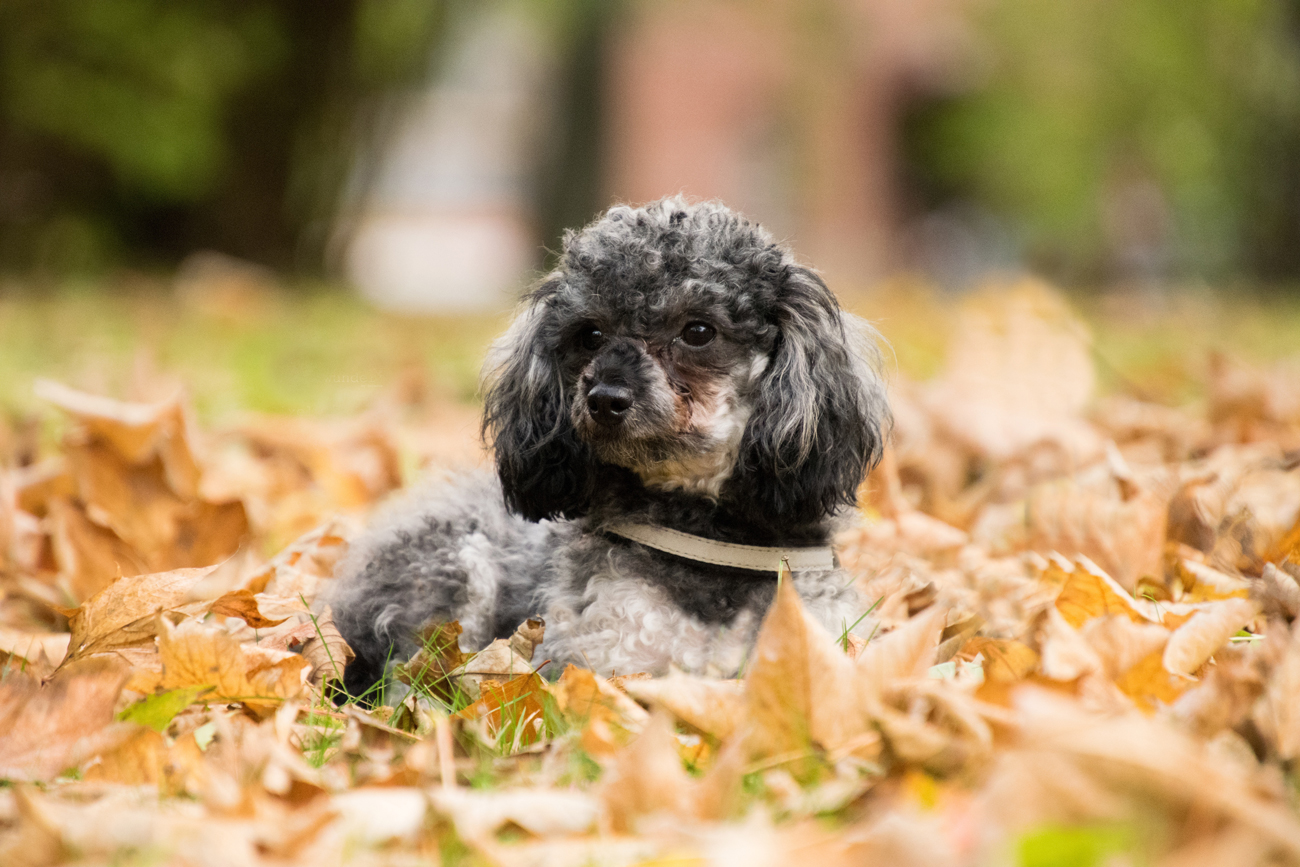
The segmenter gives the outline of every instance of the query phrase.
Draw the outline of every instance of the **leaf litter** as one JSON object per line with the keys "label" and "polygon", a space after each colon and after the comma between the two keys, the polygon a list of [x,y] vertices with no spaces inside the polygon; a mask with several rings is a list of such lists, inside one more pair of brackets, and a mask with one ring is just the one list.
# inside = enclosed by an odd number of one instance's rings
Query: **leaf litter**
{"label": "leaf litter", "polygon": [[810,617],[784,578],[738,681],[687,675],[603,677],[573,665],[558,673],[533,656],[546,628],[537,619],[475,654],[460,647],[458,623],[430,624],[421,651],[367,702],[337,704],[335,681],[351,655],[321,600],[366,511],[401,482],[402,423],[390,409],[353,423],[262,418],[212,432],[197,430],[182,394],[155,404],[121,402],[46,381],[37,392],[70,421],[55,455],[0,472],[0,778],[0,864],[80,863],[289,864],[401,863],[494,864],[1300,864],[1296,761],[1300,754],[1300,626],[1300,420],[1292,378],[1218,357],[1207,366],[1207,401],[1185,408],[1122,394],[1096,400],[1088,334],[1064,300],[1030,281],[974,295],[956,313],[948,364],[933,381],[893,383],[896,435],[838,546],[870,609],[835,635]]}

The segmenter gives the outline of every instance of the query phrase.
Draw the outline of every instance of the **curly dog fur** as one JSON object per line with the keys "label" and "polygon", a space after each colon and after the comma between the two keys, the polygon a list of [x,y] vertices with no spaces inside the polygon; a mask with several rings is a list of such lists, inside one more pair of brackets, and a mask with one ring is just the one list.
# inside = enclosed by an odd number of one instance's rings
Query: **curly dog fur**
{"label": "curly dog fur", "polygon": [[[763,546],[828,545],[837,515],[852,506],[865,474],[879,457],[888,414],[872,329],[842,311],[823,281],[756,225],[716,203],[689,203],[674,197],[639,208],[616,206],[584,229],[566,234],[561,264],[526,297],[516,321],[495,345],[485,367],[483,433],[495,452],[496,471],[445,482],[392,505],[344,559],[334,603],[336,623],[357,654],[344,682],[354,696],[382,677],[386,663],[414,653],[418,628],[429,621],[459,619],[467,650],[508,635],[527,617],[542,615],[547,627],[539,659],[551,659],[555,673],[571,662],[603,672],[664,671],[669,666],[728,674],[737,671],[775,590],[775,575],[680,558],[606,532],[621,521],[653,524],[720,541]],[[835,569],[795,573],[794,584],[811,612],[834,630],[863,611],[847,575]]]}

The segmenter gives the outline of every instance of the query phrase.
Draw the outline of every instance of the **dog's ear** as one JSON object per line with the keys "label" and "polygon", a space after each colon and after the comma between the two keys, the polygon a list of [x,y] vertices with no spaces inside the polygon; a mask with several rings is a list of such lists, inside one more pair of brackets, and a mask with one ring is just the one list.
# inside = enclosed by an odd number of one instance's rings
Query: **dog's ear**
{"label": "dog's ear", "polygon": [[483,436],[495,453],[496,466],[508,508],[530,520],[559,517],[577,518],[586,511],[592,485],[591,462],[587,446],[578,439],[570,420],[568,397],[553,340],[556,329],[548,299],[547,284],[534,292],[527,306],[490,352],[484,371],[484,397]]}
{"label": "dog's ear", "polygon": [[760,523],[815,521],[856,502],[857,487],[879,458],[888,414],[882,383],[875,370],[876,350],[867,326],[841,311],[831,291],[814,271],[790,263],[781,276],[775,319],[780,336],[757,388],[755,406],[743,436],[738,462],[726,490],[733,502],[743,504]]}

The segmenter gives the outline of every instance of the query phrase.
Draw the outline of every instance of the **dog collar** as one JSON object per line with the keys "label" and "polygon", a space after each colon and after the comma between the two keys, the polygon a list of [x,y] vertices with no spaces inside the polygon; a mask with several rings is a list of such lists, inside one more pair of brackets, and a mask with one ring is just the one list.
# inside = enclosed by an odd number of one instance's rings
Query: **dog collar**
{"label": "dog collar", "polygon": [[603,527],[606,531],[654,549],[688,559],[715,565],[755,571],[777,572],[782,559],[787,560],[791,571],[814,570],[831,570],[836,568],[832,549],[828,546],[788,548],[745,545],[714,540],[659,526],[636,523],[621,523]]}

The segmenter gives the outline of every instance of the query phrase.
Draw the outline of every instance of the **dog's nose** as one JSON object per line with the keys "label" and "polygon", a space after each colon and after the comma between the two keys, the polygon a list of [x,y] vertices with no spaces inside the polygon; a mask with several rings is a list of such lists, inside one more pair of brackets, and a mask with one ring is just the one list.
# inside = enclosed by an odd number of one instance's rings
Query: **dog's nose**
{"label": "dog's nose", "polygon": [[601,425],[612,427],[622,423],[633,403],[631,390],[625,387],[598,383],[588,392],[587,407],[594,420]]}

